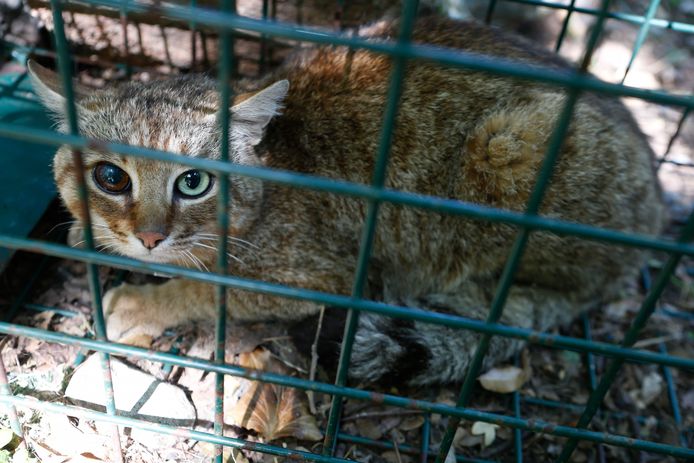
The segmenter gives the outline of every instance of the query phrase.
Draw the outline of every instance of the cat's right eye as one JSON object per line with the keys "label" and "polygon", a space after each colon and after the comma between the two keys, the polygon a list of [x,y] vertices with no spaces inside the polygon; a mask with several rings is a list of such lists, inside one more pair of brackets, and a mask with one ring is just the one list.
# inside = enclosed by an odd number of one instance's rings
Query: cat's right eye
{"label": "cat's right eye", "polygon": [[93,178],[98,187],[103,191],[110,194],[122,194],[130,190],[131,186],[130,178],[124,170],[113,164],[105,162],[97,164],[93,171]]}

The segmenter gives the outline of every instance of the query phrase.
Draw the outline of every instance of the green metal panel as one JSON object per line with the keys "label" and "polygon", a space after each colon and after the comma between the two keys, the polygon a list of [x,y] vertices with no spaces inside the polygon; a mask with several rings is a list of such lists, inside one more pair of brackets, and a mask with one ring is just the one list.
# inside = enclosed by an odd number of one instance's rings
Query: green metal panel
{"label": "green metal panel", "polygon": [[[50,166],[54,149],[45,145],[0,136],[0,233],[16,236],[27,236],[44,212],[56,193]],[[0,123],[10,124],[16,127],[50,128],[53,124],[47,117],[44,109],[39,102],[24,74],[0,74]],[[3,247],[0,251],[0,272],[5,267],[14,251]]]}

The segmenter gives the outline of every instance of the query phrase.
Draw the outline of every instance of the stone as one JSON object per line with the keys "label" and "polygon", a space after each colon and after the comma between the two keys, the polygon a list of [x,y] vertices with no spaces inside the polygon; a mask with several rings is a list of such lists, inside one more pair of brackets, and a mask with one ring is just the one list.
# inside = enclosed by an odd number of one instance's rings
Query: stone
{"label": "stone", "polygon": [[[196,423],[196,410],[183,389],[174,385],[164,382],[117,359],[111,358],[112,381],[116,408],[121,415],[174,426],[191,427]],[[65,395],[79,404],[90,408],[103,410],[106,404],[105,392],[103,386],[103,376],[99,354],[94,354],[76,369],[67,387]],[[130,434],[131,438],[151,448],[168,447],[177,441],[176,437],[133,428]]]}

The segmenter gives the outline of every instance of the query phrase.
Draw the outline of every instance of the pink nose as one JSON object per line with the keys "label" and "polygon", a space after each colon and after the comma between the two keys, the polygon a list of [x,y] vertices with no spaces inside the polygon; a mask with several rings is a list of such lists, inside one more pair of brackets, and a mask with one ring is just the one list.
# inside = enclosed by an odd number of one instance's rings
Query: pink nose
{"label": "pink nose", "polygon": [[158,232],[141,232],[134,234],[142,243],[146,248],[150,250],[154,248],[162,241],[167,237],[163,234]]}

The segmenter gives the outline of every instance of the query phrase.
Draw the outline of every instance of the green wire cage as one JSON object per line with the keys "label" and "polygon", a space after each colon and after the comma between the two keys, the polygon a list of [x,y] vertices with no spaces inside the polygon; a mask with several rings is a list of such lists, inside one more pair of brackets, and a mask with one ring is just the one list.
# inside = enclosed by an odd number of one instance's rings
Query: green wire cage
{"label": "green wire cage", "polygon": [[[141,262],[133,259],[96,252],[88,219],[84,230],[85,250],[25,237],[28,229],[0,227],[0,248],[25,251],[85,262],[92,297],[96,339],[89,339],[10,323],[34,281],[29,282],[0,324],[0,333],[72,345],[99,352],[104,373],[103,387],[108,399],[105,413],[13,395],[0,358],[0,401],[17,435],[23,432],[14,407],[20,406],[101,421],[113,425],[115,451],[119,455],[118,426],[136,428],[214,443],[217,463],[223,460],[222,447],[249,449],[286,458],[326,462],[350,461],[334,456],[338,441],[392,448],[392,443],[372,441],[340,432],[340,417],[344,399],[353,399],[420,411],[427,417],[420,442],[402,446],[403,450],[419,455],[421,461],[445,462],[460,420],[482,421],[514,429],[511,460],[524,462],[522,430],[565,438],[557,462],[569,461],[580,440],[690,460],[694,455],[683,434],[680,446],[593,430],[589,427],[624,362],[660,365],[666,379],[673,421],[682,424],[678,395],[669,370],[674,369],[694,370],[694,359],[672,355],[663,349],[649,350],[633,347],[682,257],[694,258],[694,213],[687,219],[677,240],[658,239],[561,221],[537,215],[578,96],[584,91],[640,99],[677,108],[682,112],[674,140],[694,106],[694,94],[680,95],[599,81],[586,72],[605,21],[629,22],[639,29],[627,71],[653,28],[670,33],[694,34],[694,25],[655,17],[660,0],[651,0],[643,8],[643,15],[611,11],[608,0],[598,9],[577,7],[574,0],[564,4],[540,0],[490,0],[486,21],[492,21],[497,3],[515,3],[562,10],[565,17],[555,47],[560,47],[572,15],[588,15],[595,19],[584,53],[583,64],[569,73],[412,43],[408,40],[417,14],[417,0],[404,0],[400,37],[394,42],[371,42],[349,35],[274,21],[268,17],[268,0],[263,1],[263,20],[238,15],[233,0],[223,0],[220,10],[201,9],[194,4],[146,4],[131,0],[50,0],[54,29],[55,52],[67,101],[69,134],[49,130],[45,120],[14,121],[0,120],[1,143],[25,143],[25,161],[38,163],[36,175],[46,179],[49,157],[57,145],[72,146],[75,165],[82,166],[82,150],[97,147],[124,155],[177,163],[216,173],[221,183],[218,206],[221,230],[227,230],[228,175],[246,176],[301,188],[364,199],[368,204],[351,297],[305,290],[226,275],[226,240],[220,240],[217,272],[206,272],[174,266]],[[219,82],[228,82],[234,73],[233,41],[239,36],[256,34],[264,42],[275,38],[364,49],[393,57],[393,67],[372,184],[362,185],[288,172],[229,163],[228,143],[222,143],[221,160],[198,159],[150,149],[82,137],[78,132],[72,83],[73,58],[65,33],[63,11],[76,5],[105,9],[122,18],[152,15],[182,26],[216,30],[219,35]],[[409,60],[425,60],[449,66],[532,80],[565,88],[568,96],[524,214],[446,199],[399,192],[384,187],[391,137],[397,116],[405,66]],[[224,362],[224,347],[217,347],[215,360],[204,360],[113,343],[106,338],[98,265],[145,273],[160,273],[218,285],[217,346],[224,346],[226,310],[223,294],[227,287],[296,299],[303,299],[348,312],[336,380],[333,384],[248,369]],[[517,228],[517,237],[500,280],[486,321],[401,307],[362,298],[379,207],[384,202],[485,221],[509,223]],[[667,254],[668,258],[652,282],[647,282],[647,295],[620,343],[592,341],[587,330],[584,339],[499,324],[512,280],[530,234],[538,230],[620,245],[652,249]],[[455,405],[359,389],[347,385],[347,372],[358,318],[361,311],[421,321],[483,334]],[[586,354],[590,363],[595,355],[607,358],[605,370],[598,379],[593,372],[589,379],[591,393],[574,425],[562,425],[522,416],[520,393],[513,393],[511,411],[507,414],[476,410],[468,405],[492,336],[504,336],[555,349],[564,349]],[[224,374],[331,395],[332,404],[321,450],[315,453],[223,436],[223,383]],[[203,370],[217,375],[214,432],[202,432],[119,416],[114,403],[108,356],[127,355],[172,365]],[[428,419],[432,413],[448,417],[447,431],[440,442],[430,442]],[[1,83],[0,108],[11,94],[26,85],[26,73]],[[228,140],[228,109],[218,114],[223,140]],[[88,211],[86,188],[81,178],[80,196],[84,210]],[[220,84],[221,102],[230,102],[230,88]],[[52,53],[13,46],[14,53]],[[49,187],[44,195],[48,198],[53,194]]]}

